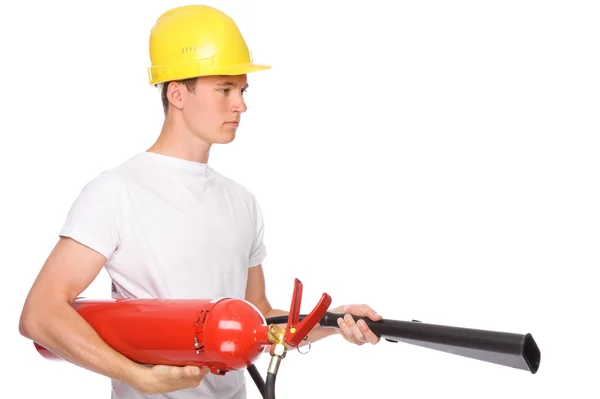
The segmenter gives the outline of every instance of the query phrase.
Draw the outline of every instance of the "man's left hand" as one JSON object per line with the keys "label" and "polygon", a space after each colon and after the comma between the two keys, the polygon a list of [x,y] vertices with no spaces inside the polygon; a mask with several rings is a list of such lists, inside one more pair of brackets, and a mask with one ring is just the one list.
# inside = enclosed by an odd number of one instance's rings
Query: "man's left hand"
{"label": "man's left hand", "polygon": [[343,313],[344,317],[338,319],[338,324],[340,328],[340,332],[344,339],[349,342],[358,345],[362,345],[366,343],[376,344],[381,340],[372,331],[363,320],[359,320],[356,322],[352,316],[365,316],[374,321],[378,321],[383,318],[368,305],[360,304],[348,304],[333,309],[329,312],[338,313]]}

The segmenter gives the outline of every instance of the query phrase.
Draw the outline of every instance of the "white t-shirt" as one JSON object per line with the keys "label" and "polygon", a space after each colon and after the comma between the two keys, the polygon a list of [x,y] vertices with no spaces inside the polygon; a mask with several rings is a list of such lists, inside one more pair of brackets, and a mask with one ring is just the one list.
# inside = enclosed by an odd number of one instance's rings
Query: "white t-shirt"
{"label": "white t-shirt", "polygon": [[[190,298],[207,299],[225,297],[244,299],[249,268],[261,264],[267,254],[263,240],[263,221],[260,208],[255,198],[247,189],[218,173],[208,165],[150,152],[142,152],[88,182],[72,205],[60,234],[74,239],[104,255],[107,259],[105,267],[113,282],[112,293],[113,298]],[[222,376],[209,373],[197,388],[160,395],[143,396],[127,385],[112,380],[112,399],[154,398],[159,399],[201,399],[205,398],[242,399],[246,397],[245,370],[236,370]]]}

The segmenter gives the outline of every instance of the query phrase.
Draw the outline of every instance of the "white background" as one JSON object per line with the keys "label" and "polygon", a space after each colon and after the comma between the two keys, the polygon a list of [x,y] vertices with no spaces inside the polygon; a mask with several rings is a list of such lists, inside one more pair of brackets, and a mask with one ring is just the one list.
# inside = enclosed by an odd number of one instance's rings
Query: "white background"
{"label": "white background", "polygon": [[[233,144],[213,148],[211,166],[249,188],[259,199],[265,215],[268,257],[265,262],[269,299],[278,308],[288,309],[295,277],[304,282],[303,312],[310,311],[324,291],[333,296],[334,305],[366,302],[387,318],[532,334],[543,352],[537,375],[404,344],[355,347],[338,337],[315,343],[308,355],[290,354],[281,365],[277,385],[278,397],[289,398],[380,395],[396,398],[542,398],[553,394],[575,398],[598,397],[598,281],[590,274],[599,264],[600,214],[600,121],[600,41],[599,8],[594,1],[516,1],[306,2],[256,1],[209,1],[233,17],[242,30],[257,62],[271,63],[273,70],[249,75],[248,110]],[[71,365],[46,361],[17,330],[21,307],[35,276],[56,241],[58,231],[73,200],[87,181],[152,144],[161,128],[162,112],[158,91],[147,84],[148,33],[160,13],[183,2],[15,2],[0,5],[2,176],[2,302],[3,391],[17,391],[19,397],[110,398],[109,380]],[[86,297],[109,298],[111,285],[104,271],[85,293]],[[265,376],[268,362],[267,356],[256,364]],[[259,397],[248,376],[250,398]]]}

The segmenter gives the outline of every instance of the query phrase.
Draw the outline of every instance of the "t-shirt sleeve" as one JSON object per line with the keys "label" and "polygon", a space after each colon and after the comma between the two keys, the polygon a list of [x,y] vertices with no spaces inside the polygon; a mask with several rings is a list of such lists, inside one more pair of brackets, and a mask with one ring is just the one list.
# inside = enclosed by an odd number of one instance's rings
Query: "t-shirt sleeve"
{"label": "t-shirt sleeve", "polygon": [[59,232],[60,237],[69,237],[98,252],[109,259],[120,244],[120,234],[123,221],[122,200],[122,186],[119,180],[108,172],[104,172],[86,184],[80,192],[70,208],[65,221]]}
{"label": "t-shirt sleeve", "polygon": [[254,215],[255,235],[252,246],[249,259],[249,267],[253,267],[257,266],[261,264],[265,258],[267,253],[266,248],[264,241],[264,223],[263,214],[259,204],[255,199],[254,202]]}

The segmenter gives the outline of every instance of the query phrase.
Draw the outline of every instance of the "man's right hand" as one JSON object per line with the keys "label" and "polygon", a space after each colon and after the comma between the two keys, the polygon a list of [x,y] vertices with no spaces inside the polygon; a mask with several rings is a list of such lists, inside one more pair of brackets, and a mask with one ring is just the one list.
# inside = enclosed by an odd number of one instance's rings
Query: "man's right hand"
{"label": "man's right hand", "polygon": [[157,365],[150,368],[144,368],[145,371],[139,376],[139,380],[133,384],[134,388],[144,394],[164,393],[169,392],[197,387],[205,376],[211,371],[208,367],[187,366],[183,367],[163,365]]}

